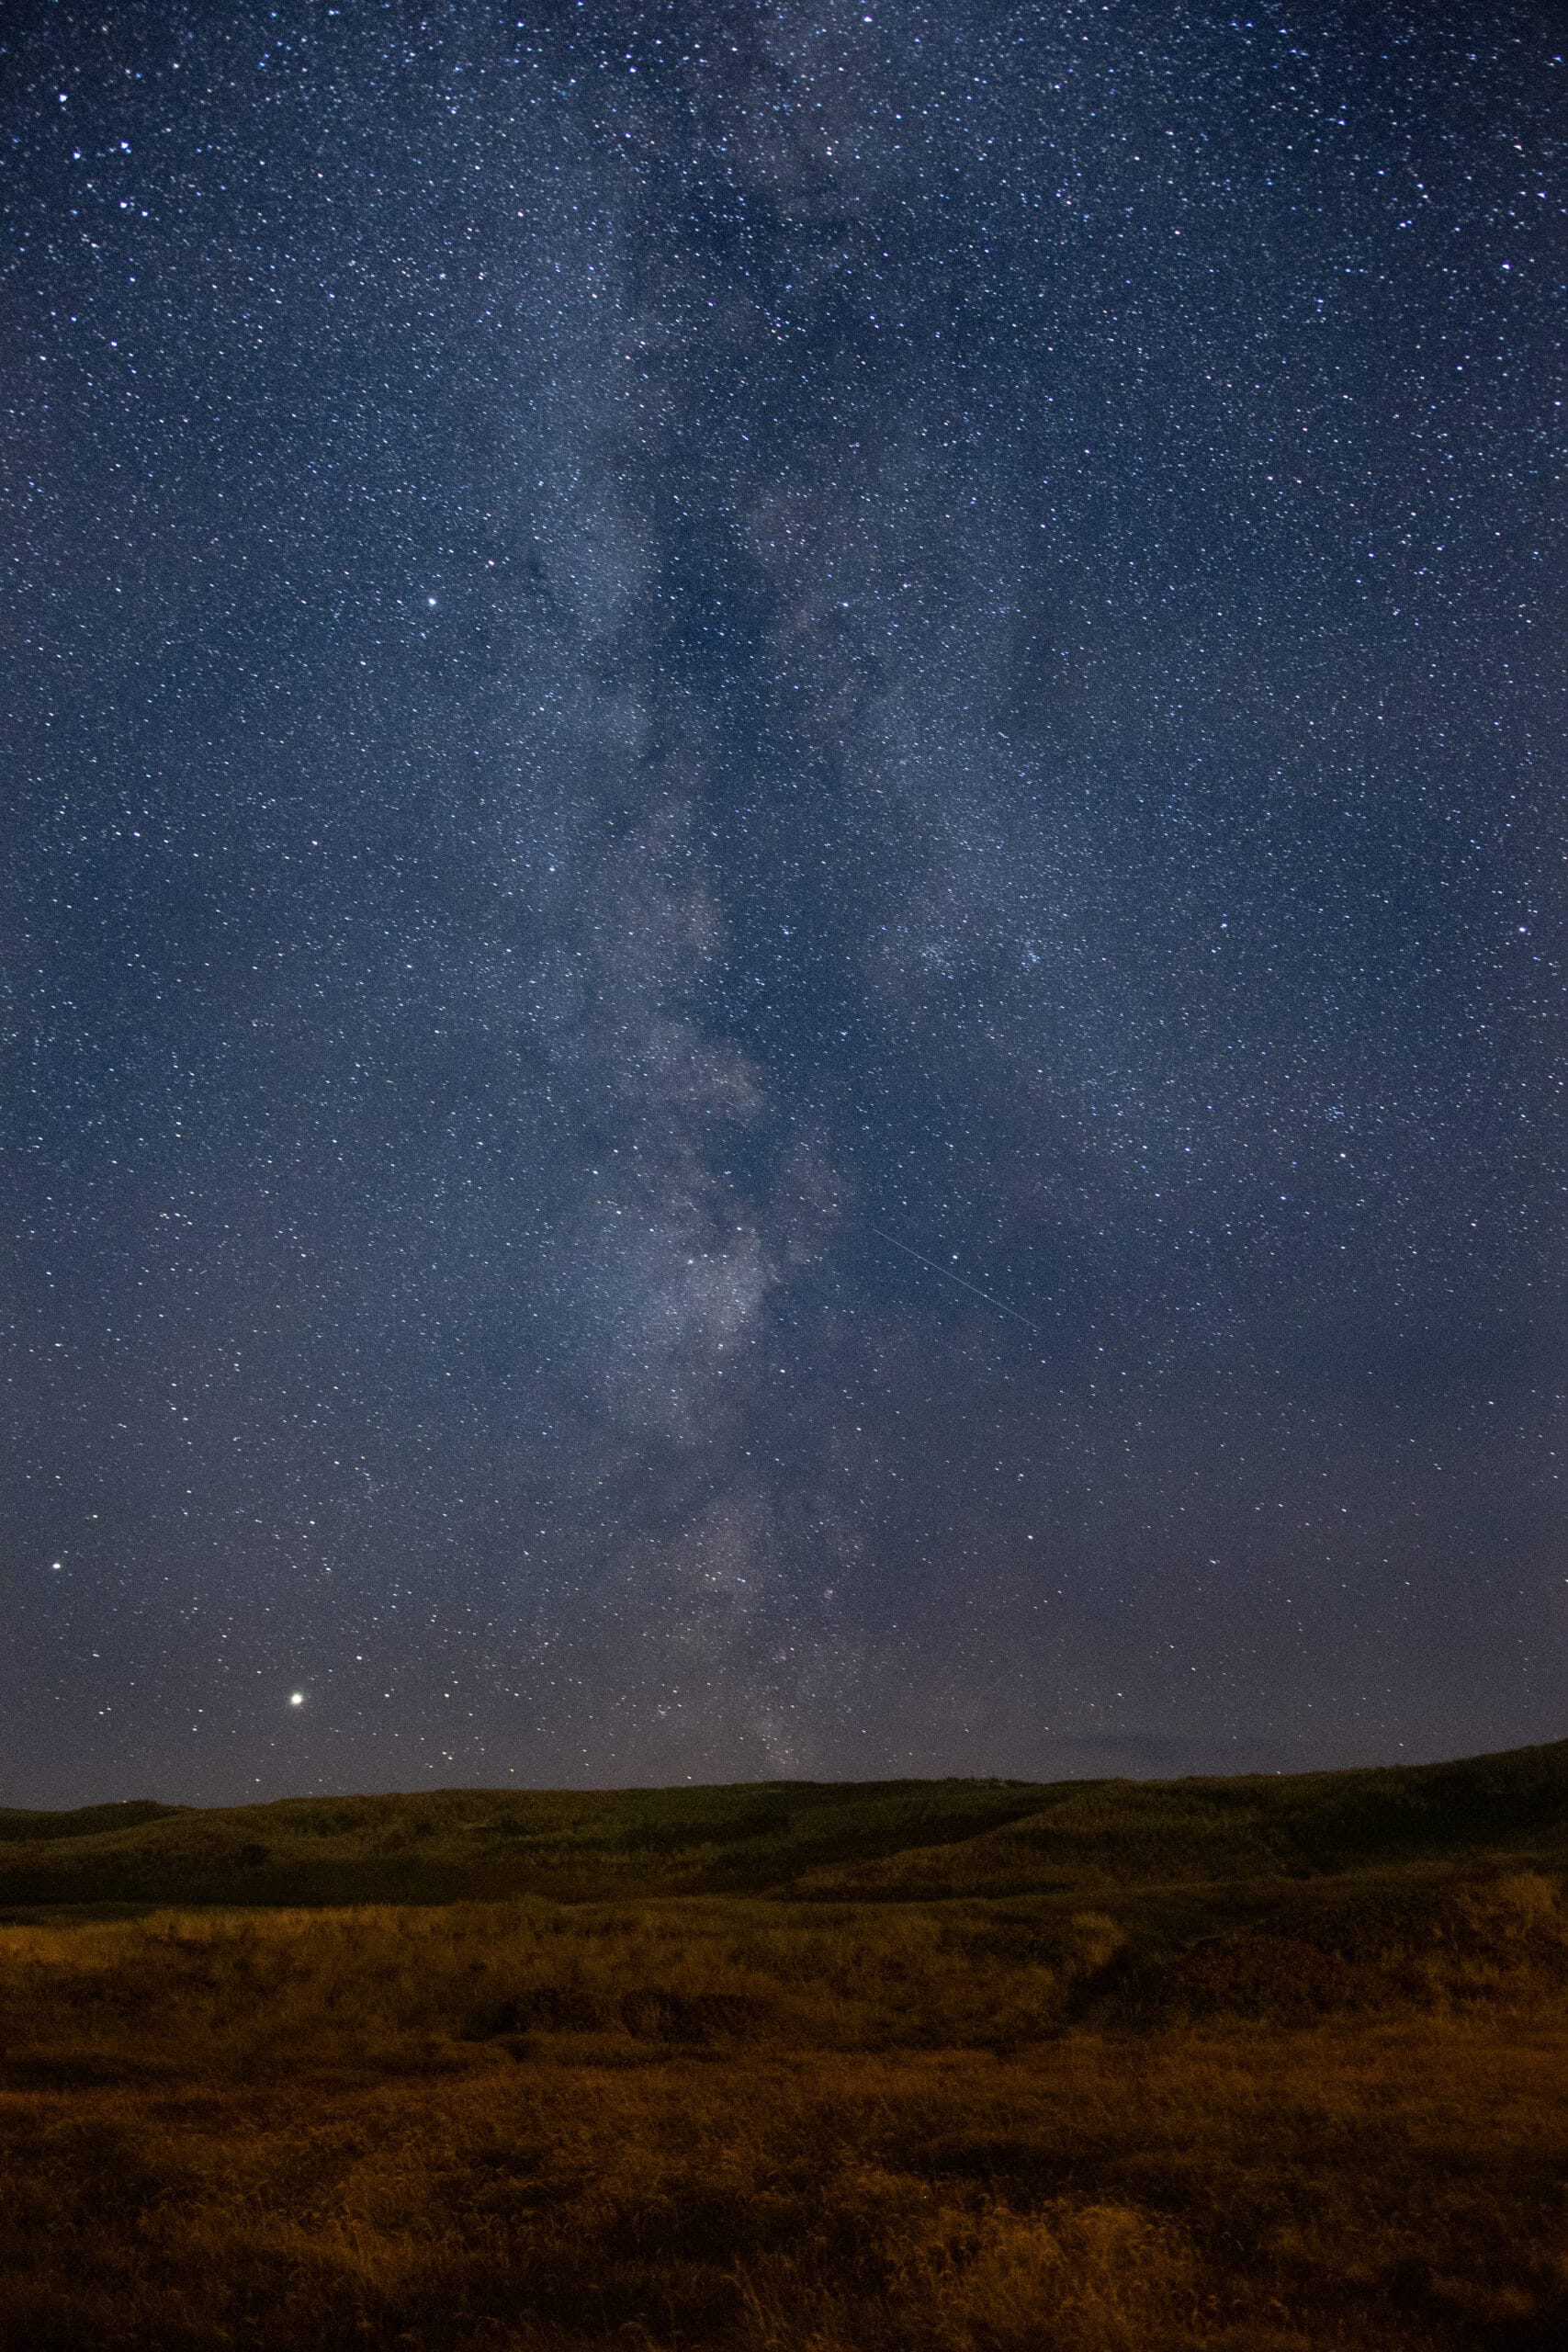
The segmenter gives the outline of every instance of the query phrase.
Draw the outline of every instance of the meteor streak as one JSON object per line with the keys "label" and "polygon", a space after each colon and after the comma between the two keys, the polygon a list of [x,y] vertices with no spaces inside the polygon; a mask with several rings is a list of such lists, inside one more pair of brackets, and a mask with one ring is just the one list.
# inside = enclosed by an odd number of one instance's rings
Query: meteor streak
{"label": "meteor streak", "polygon": [[979,1288],[962,1276],[927,1258],[896,1237],[868,1221],[869,1229],[939,1276],[959,1284],[976,1296],[1022,1323],[1030,1329],[1043,1336],[1042,1327],[1010,1304]]}

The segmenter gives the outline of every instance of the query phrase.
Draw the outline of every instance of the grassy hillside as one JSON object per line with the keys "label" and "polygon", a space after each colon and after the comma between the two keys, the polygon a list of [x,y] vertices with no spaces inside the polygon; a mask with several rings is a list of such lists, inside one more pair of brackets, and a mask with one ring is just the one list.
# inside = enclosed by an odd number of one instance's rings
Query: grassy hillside
{"label": "grassy hillside", "polygon": [[1302,1877],[1472,1855],[1568,1860],[1568,1742],[1453,1763],[1405,1769],[1169,1781],[788,1783],[572,1794],[498,1791],[299,1800],[228,1809],[99,1805],[62,1815],[0,1810],[0,1905],[165,1903],[286,1905],[502,1900],[533,1894],[564,1901],[739,1893],[873,1901],[1102,1891],[1149,1885]]}
{"label": "grassy hillside", "polygon": [[433,2348],[433,2352],[1544,2352],[1568,2336],[1568,1745],[1416,1770],[1188,1782],[797,1784],[580,1795],[465,1792],[204,1810],[141,1805],[0,1816],[0,2345],[40,2352]]}

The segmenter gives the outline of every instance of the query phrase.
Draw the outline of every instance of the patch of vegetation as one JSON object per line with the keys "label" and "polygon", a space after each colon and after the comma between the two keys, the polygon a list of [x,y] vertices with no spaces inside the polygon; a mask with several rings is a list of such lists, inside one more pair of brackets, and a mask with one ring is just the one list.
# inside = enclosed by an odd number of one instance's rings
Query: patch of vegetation
{"label": "patch of vegetation", "polygon": [[1568,2331],[1568,1908],[1563,1893],[1568,1747],[1405,1772],[1143,1784],[898,1783],[558,1796],[465,1791],[235,1809],[100,1808],[62,1834],[5,1835],[0,1934],[0,2343],[49,2352],[205,2346],[718,2347],[739,2352],[1536,2352]]}

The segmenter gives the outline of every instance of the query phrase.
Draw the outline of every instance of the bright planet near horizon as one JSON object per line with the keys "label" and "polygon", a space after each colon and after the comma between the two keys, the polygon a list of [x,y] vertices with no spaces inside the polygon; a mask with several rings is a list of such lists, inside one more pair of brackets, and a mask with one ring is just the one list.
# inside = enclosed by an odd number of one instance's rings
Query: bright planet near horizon
{"label": "bright planet near horizon", "polygon": [[[92,8],[63,0],[7,20],[6,711],[6,1489],[0,1504],[0,1702],[6,1803],[234,1802],[316,1792],[998,1775],[1035,1781],[1406,1763],[1553,1739],[1564,1729],[1562,1054],[1561,339],[1560,28],[1538,7],[1247,11],[1194,5],[769,6]],[[309,1727],[276,1724],[276,1657],[312,1658]]]}

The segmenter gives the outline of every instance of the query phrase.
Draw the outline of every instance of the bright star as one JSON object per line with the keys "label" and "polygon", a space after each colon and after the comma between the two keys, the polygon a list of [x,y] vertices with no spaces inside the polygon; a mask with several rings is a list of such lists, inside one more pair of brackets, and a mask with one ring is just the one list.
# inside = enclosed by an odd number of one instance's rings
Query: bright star
{"label": "bright star", "polygon": [[301,1706],[304,1702],[304,1693],[297,1691],[290,1694],[289,1704],[294,1707]]}

